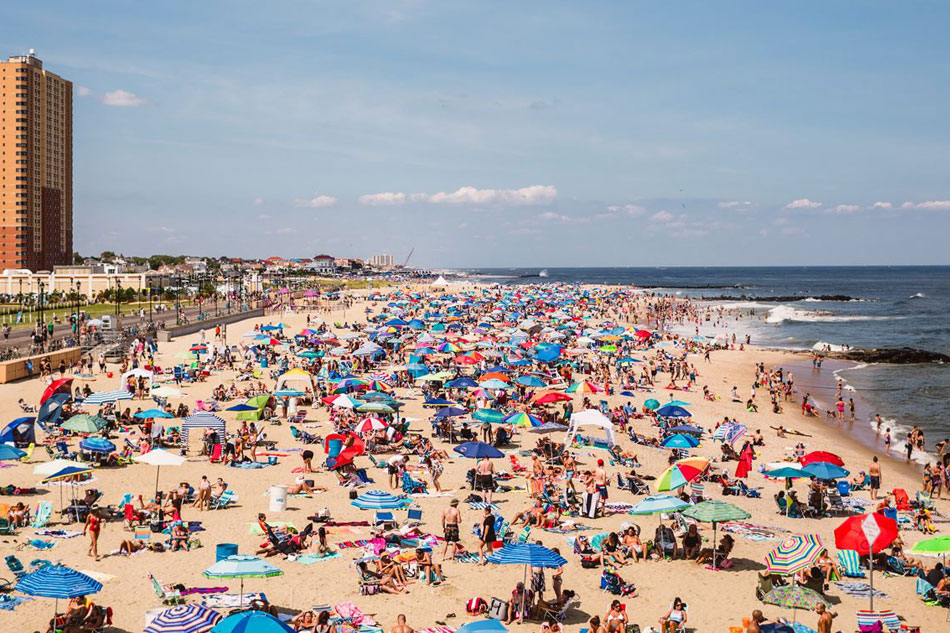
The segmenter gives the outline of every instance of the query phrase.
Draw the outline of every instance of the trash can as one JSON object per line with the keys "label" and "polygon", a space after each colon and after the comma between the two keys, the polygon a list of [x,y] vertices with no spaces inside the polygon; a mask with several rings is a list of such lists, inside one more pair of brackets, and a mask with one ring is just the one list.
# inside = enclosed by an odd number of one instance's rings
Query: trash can
{"label": "trash can", "polygon": [[230,543],[221,543],[216,546],[216,563],[230,556],[238,554],[238,545]]}
{"label": "trash can", "polygon": [[286,510],[287,506],[287,486],[281,485],[275,485],[270,488],[269,493],[270,498],[269,507],[269,511],[274,512],[281,512]]}

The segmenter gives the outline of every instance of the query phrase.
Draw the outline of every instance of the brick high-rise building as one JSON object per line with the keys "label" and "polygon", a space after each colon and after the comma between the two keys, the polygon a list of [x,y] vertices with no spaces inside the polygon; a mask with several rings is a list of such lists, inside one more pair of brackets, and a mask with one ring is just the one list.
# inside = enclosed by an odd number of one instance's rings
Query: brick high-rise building
{"label": "brick high-rise building", "polygon": [[72,83],[44,69],[42,62],[31,50],[29,55],[11,57],[5,62],[0,61],[0,268],[21,268],[33,270],[51,270],[53,266],[72,264],[73,249],[72,178]]}

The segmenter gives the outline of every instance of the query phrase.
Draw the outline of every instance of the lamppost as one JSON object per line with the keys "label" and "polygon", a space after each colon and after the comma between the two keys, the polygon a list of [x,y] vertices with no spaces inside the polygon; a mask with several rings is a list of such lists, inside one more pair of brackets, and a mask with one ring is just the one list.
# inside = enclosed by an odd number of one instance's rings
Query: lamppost
{"label": "lamppost", "polygon": [[39,295],[38,299],[39,319],[40,326],[44,326],[44,310],[43,306],[44,300],[44,284],[41,280],[39,283]]}
{"label": "lamppost", "polygon": [[120,279],[116,276],[116,300],[115,315],[118,317],[120,313],[120,303],[121,291],[122,291],[121,287],[121,283]]}
{"label": "lamppost", "polygon": [[211,276],[214,296],[215,312],[216,317],[220,316],[218,308],[218,278],[217,274],[212,274]]}
{"label": "lamppost", "polygon": [[179,273],[175,276],[176,286],[176,325],[181,325],[181,315],[180,292],[180,288],[182,280],[181,274]]}
{"label": "lamppost", "polygon": [[146,287],[149,304],[149,320],[150,326],[153,322],[152,315],[152,300],[151,285]]}

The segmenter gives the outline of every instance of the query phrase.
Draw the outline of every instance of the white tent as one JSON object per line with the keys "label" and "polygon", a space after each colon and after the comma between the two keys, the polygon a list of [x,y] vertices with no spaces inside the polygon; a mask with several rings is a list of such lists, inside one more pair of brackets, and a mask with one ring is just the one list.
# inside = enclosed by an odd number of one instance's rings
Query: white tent
{"label": "white tent", "polygon": [[613,423],[604,414],[597,410],[593,409],[588,409],[572,414],[565,444],[569,447],[573,439],[583,427],[593,427],[601,429],[605,432],[607,442],[610,447],[616,443],[613,428]]}
{"label": "white tent", "polygon": [[440,275],[436,280],[432,282],[431,286],[437,288],[446,288],[449,284],[444,277]]}
{"label": "white tent", "polygon": [[135,368],[124,373],[120,378],[120,388],[124,388],[127,383],[128,378],[131,376],[148,378],[149,382],[149,388],[151,389],[153,382],[153,377],[154,375],[152,371],[144,368]]}

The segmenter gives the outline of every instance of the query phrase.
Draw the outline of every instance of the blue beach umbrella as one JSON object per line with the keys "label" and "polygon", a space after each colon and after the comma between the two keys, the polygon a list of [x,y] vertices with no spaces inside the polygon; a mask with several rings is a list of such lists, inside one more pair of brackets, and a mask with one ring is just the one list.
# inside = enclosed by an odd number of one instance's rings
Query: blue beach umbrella
{"label": "blue beach umbrella", "polygon": [[514,382],[527,387],[543,387],[547,384],[536,376],[527,375],[515,378]]}
{"label": "blue beach umbrella", "polygon": [[0,461],[5,460],[19,460],[27,454],[25,452],[15,447],[8,444],[0,444]]}
{"label": "blue beach umbrella", "polygon": [[[486,560],[493,563],[502,565],[509,564],[524,564],[524,582],[527,587],[528,567],[557,568],[566,565],[567,561],[564,557],[545,547],[532,543],[516,543],[504,547],[497,552],[487,557]],[[523,595],[521,612],[524,612],[525,591]]]}
{"label": "blue beach umbrella", "polygon": [[824,480],[839,479],[849,476],[849,471],[829,462],[813,462],[803,467],[802,472],[809,476]]}
{"label": "blue beach umbrella", "polygon": [[184,604],[169,608],[157,615],[145,628],[143,633],[209,633],[222,618],[221,614],[213,610],[198,604]]}
{"label": "blue beach umbrella", "polygon": [[678,425],[678,426],[667,429],[675,433],[702,434],[702,429],[694,426],[686,425]]}
{"label": "blue beach umbrella", "polygon": [[243,583],[245,578],[264,578],[283,575],[283,571],[270,563],[254,556],[242,555],[232,555],[217,562],[202,573],[208,578],[233,579],[240,579],[240,603],[243,604]]}
{"label": "blue beach umbrella", "polygon": [[89,437],[80,441],[79,445],[82,450],[90,452],[101,453],[110,453],[116,450],[115,445],[110,441],[100,437]]}
{"label": "blue beach umbrella", "polygon": [[434,417],[439,420],[443,419],[447,417],[457,417],[466,415],[469,413],[467,409],[465,409],[458,407],[446,407],[441,409],[436,413]]}
{"label": "blue beach umbrella", "polygon": [[676,497],[669,495],[650,495],[635,505],[629,512],[629,514],[638,515],[646,515],[677,512],[689,506],[690,504]]}
{"label": "blue beach umbrella", "polygon": [[210,633],[294,633],[294,629],[265,611],[243,611],[230,616],[222,620],[212,629]]}
{"label": "blue beach umbrella", "polygon": [[132,417],[139,419],[173,418],[174,416],[162,410],[153,408],[135,413]]}
{"label": "blue beach umbrella", "polygon": [[241,404],[234,405],[224,410],[234,412],[239,412],[256,411],[258,408],[243,403],[239,403]]}
{"label": "blue beach umbrella", "polygon": [[21,577],[15,586],[16,590],[31,596],[52,598],[56,599],[55,611],[58,612],[58,599],[68,599],[98,593],[102,588],[102,584],[94,579],[70,568],[57,564],[49,564]]}
{"label": "blue beach umbrella", "polygon": [[380,490],[371,490],[361,494],[350,503],[360,509],[378,510],[385,509],[399,509],[411,504],[411,500],[404,497],[400,497]]}
{"label": "blue beach umbrella", "polygon": [[493,378],[479,383],[480,387],[493,390],[507,389],[511,388],[509,384],[499,379]]}
{"label": "blue beach umbrella", "polygon": [[677,449],[683,449],[696,448],[698,445],[698,441],[694,436],[680,434],[676,434],[668,437],[663,440],[661,444],[663,447]]}
{"label": "blue beach umbrella", "polygon": [[478,386],[477,382],[469,377],[461,377],[450,381],[446,383],[446,387],[453,388],[473,388]]}
{"label": "blue beach umbrella", "polygon": [[494,409],[482,408],[484,409],[476,409],[471,416],[478,421],[492,423],[502,423],[505,419],[505,414],[501,411]]}
{"label": "blue beach umbrella", "polygon": [[492,445],[480,442],[466,442],[454,448],[455,452],[467,458],[476,459],[485,457],[490,458],[500,458],[504,457],[504,453]]}
{"label": "blue beach umbrella", "polygon": [[687,410],[679,406],[671,406],[667,405],[660,408],[656,411],[657,415],[661,417],[681,418],[690,417],[692,414]]}
{"label": "blue beach umbrella", "polygon": [[507,633],[508,629],[500,620],[491,619],[479,620],[467,623],[461,626],[456,633]]}

